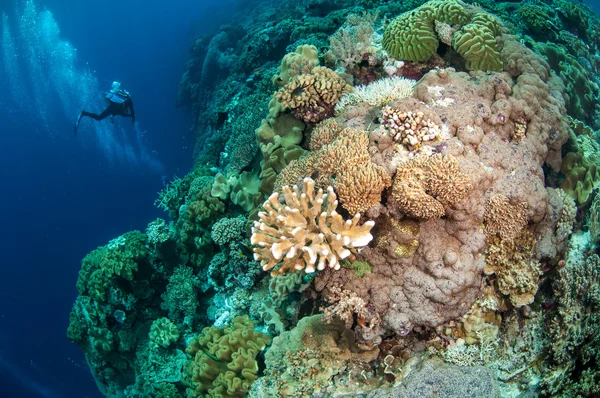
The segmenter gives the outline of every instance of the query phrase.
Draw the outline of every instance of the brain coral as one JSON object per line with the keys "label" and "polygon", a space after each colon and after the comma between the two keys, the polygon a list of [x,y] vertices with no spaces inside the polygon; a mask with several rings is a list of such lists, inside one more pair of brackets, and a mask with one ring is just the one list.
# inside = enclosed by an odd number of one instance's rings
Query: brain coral
{"label": "brain coral", "polygon": [[464,59],[468,69],[491,70],[502,70],[502,63],[499,44],[496,39],[499,35],[502,25],[500,21],[491,15],[467,8],[466,4],[459,0],[431,0],[418,8],[407,12],[394,19],[385,29],[382,43],[385,50],[392,56],[399,59],[409,61],[426,61],[436,53],[440,41],[451,45]]}

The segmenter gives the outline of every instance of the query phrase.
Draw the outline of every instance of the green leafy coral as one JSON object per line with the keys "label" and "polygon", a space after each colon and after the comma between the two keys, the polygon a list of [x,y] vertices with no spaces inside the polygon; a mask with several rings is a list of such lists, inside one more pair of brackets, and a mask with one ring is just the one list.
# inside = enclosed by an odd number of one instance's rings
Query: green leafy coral
{"label": "green leafy coral", "polygon": [[254,323],[246,316],[233,318],[231,326],[220,329],[216,327],[210,327],[204,328],[201,334],[192,340],[185,351],[193,358],[187,367],[188,377],[188,396],[213,398],[242,397],[246,395],[252,383],[258,378],[257,374],[259,369],[257,358],[258,354],[270,344],[270,337],[254,330]]}

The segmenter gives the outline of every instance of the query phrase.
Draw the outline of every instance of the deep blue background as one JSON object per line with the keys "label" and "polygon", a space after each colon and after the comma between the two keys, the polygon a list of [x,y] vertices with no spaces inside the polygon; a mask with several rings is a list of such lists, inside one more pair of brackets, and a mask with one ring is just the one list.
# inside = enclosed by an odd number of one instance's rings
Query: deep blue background
{"label": "deep blue background", "polygon": [[[152,150],[165,169],[161,172],[140,166],[133,167],[110,162],[94,145],[83,147],[78,140],[84,139],[85,129],[73,138],[71,120],[53,106],[52,133],[44,131],[35,118],[10,106],[5,89],[0,100],[0,212],[0,346],[0,397],[95,397],[100,396],[78,348],[65,338],[69,312],[76,295],[75,283],[82,258],[88,251],[129,230],[145,228],[147,223],[164,214],[152,205],[156,195],[163,187],[162,176],[184,175],[191,167],[193,142],[190,116],[175,108],[178,82],[188,56],[188,49],[195,34],[214,31],[231,16],[233,0],[218,1],[105,0],[101,2],[66,0],[39,0],[38,5],[51,11],[60,29],[62,39],[68,41],[77,49],[80,66],[94,71],[102,89],[107,89],[113,80],[119,80],[134,98],[138,124],[146,133],[145,147]],[[20,2],[3,0],[0,8],[8,14],[10,23],[16,28],[15,12]],[[123,122],[123,126],[131,133],[130,126]]]}

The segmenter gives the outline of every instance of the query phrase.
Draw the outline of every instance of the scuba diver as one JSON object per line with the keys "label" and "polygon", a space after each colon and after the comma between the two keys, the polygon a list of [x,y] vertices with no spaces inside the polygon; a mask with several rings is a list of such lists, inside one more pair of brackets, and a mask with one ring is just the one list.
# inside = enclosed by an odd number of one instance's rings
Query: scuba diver
{"label": "scuba diver", "polygon": [[105,97],[109,104],[105,110],[99,114],[89,112],[82,110],[74,126],[74,133],[77,134],[77,129],[82,118],[86,116],[98,121],[104,119],[109,116],[111,117],[111,122],[114,123],[113,116],[117,115],[125,117],[131,117],[134,124],[135,122],[135,113],[130,93],[120,88],[120,83],[116,81],[112,83],[111,91],[107,92]]}

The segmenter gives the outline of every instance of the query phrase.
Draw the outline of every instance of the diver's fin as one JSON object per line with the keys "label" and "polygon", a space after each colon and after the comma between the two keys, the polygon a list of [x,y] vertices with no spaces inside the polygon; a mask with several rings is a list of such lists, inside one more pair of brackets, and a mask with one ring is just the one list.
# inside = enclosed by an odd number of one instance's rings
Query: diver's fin
{"label": "diver's fin", "polygon": [[77,120],[74,125],[74,135],[76,135],[77,134],[77,130],[81,119],[83,115],[83,111],[81,111],[77,119]]}

